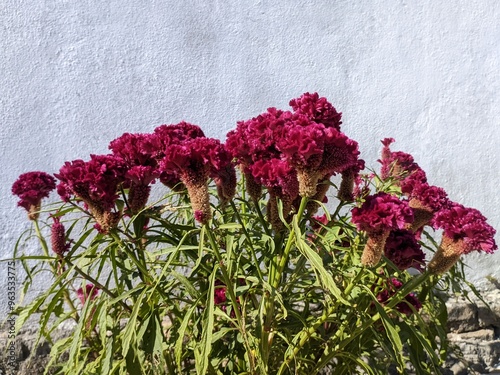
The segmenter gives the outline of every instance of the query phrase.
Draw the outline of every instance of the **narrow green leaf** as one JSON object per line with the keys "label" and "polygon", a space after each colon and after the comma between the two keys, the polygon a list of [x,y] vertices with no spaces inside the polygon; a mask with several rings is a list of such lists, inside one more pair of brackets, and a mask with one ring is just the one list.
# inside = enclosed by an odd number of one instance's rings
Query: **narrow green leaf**
{"label": "narrow green leaf", "polygon": [[323,286],[336,298],[344,304],[348,306],[351,304],[342,296],[342,294],[340,290],[335,283],[331,274],[327,271],[323,265],[323,262],[321,258],[302,238],[302,235],[299,227],[297,218],[295,216],[292,221],[293,226],[295,234],[295,240],[297,248],[301,252],[304,257],[308,259],[312,267],[319,275],[320,280]]}
{"label": "narrow green leaf", "polygon": [[125,328],[123,336],[122,347],[122,356],[127,357],[131,344],[131,343],[135,342],[137,333],[137,320],[138,314],[142,304],[142,301],[147,290],[143,290],[139,297],[135,302],[133,310]]}
{"label": "narrow green leaf", "polygon": [[212,346],[214,323],[214,294],[216,274],[219,267],[215,266],[209,280],[209,288],[207,296],[207,305],[202,322],[202,337],[196,351],[200,350],[200,355],[196,361],[197,375],[206,375],[210,362],[210,355]]}

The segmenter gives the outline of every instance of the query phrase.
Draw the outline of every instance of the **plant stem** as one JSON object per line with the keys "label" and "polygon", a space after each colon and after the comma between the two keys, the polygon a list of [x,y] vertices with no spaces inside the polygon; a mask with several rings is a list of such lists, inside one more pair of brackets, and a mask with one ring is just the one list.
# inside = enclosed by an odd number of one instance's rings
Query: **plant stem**
{"label": "plant stem", "polygon": [[[79,316],[78,311],[75,306],[69,295],[68,291],[61,282],[61,288],[64,288],[64,293],[63,291],[65,301],[69,306],[71,310],[74,315],[74,320],[78,323],[80,317]],[[35,231],[43,250],[45,256],[49,257],[49,249],[44,237],[42,236],[38,222],[38,220],[34,220]],[[50,266],[54,274],[57,274],[57,269],[51,261]]]}

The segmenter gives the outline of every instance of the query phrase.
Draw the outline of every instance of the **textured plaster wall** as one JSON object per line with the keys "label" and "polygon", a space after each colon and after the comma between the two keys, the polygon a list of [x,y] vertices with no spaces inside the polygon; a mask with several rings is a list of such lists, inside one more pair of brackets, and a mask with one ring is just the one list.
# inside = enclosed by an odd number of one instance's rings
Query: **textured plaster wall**
{"label": "textured plaster wall", "polygon": [[[431,183],[445,188],[452,199],[482,210],[493,226],[500,230],[499,166],[500,162],[500,2],[481,0],[453,1],[320,1],[250,0],[246,1],[74,0],[1,0],[0,7],[0,159],[2,167],[0,178],[0,259],[11,256],[16,239],[30,225],[10,192],[11,185],[20,173],[32,170],[57,171],[64,161],[87,157],[91,153],[106,153],[108,142],[124,132],[146,132],[163,123],[174,123],[184,120],[201,125],[209,136],[223,138],[237,121],[257,115],[270,106],[286,108],[288,101],[306,91],[317,91],[328,98],[343,114],[343,130],[358,142],[368,165],[375,166],[382,138],[389,136],[396,138],[395,148],[411,153],[427,172]],[[500,252],[494,256],[470,255],[467,260],[471,266],[470,277],[477,284],[482,284],[489,273],[500,278]],[[6,310],[6,265],[2,262],[0,269],[0,317]],[[25,250],[35,254],[40,250],[34,247]]]}

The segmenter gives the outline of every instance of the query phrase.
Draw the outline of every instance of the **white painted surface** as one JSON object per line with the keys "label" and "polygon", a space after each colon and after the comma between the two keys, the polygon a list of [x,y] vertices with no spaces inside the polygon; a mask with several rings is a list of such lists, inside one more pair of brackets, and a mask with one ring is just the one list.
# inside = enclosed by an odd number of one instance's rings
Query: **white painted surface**
{"label": "white painted surface", "polygon": [[[437,1],[319,1],[255,1],[65,0],[24,1],[3,0],[0,4],[0,154],[3,171],[0,177],[0,257],[9,257],[19,234],[30,225],[10,192],[11,185],[20,173],[33,170],[56,172],[64,161],[87,157],[91,153],[106,153],[109,141],[125,132],[146,132],[163,123],[174,123],[184,120],[201,125],[208,135],[223,138],[238,120],[247,119],[272,106],[286,108],[289,100],[307,91],[317,91],[328,98],[343,114],[343,131],[358,141],[367,164],[375,168],[381,139],[388,136],[396,138],[395,148],[411,153],[427,172],[430,182],[446,189],[452,199],[481,210],[495,228],[500,229],[499,167],[500,159],[500,2],[483,0]],[[493,256],[469,255],[471,280],[480,285],[490,273],[500,278],[500,252]],[[1,272],[0,297],[5,296],[6,272]],[[0,302],[0,317],[6,310],[6,303]]]}

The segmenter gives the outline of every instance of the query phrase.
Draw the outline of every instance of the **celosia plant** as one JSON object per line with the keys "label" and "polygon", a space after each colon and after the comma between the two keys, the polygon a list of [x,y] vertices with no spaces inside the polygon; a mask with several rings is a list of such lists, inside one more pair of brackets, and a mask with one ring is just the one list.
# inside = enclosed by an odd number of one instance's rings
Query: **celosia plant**
{"label": "celosia plant", "polygon": [[[357,143],[341,131],[341,114],[322,96],[307,93],[290,102],[292,111],[273,109],[239,124],[229,133],[225,143],[206,137],[200,127],[187,123],[160,126],[149,134],[124,134],[110,143],[110,155],[91,155],[89,160],[66,162],[55,175],[61,201],[41,208],[40,203],[57,186],[53,177],[40,171],[21,175],[12,188],[33,222],[34,235],[29,230],[22,238],[27,241],[38,238],[42,254],[23,255],[17,247],[14,259],[21,261],[27,273],[23,291],[28,291],[39,273],[49,271],[54,275],[44,292],[16,310],[18,331],[31,316],[39,316],[39,337],[51,341],[55,330],[63,321],[74,321],[72,334],[54,343],[46,374],[311,374],[327,372],[333,374],[385,374],[395,365],[400,373],[439,374],[447,355],[446,310],[440,289],[451,287],[457,292],[472,286],[465,281],[460,257],[473,251],[492,252],[497,249],[493,229],[478,211],[450,201],[444,190],[429,184],[425,173],[408,153],[390,151],[391,138],[384,139],[380,173],[365,173]],[[151,185],[157,181],[156,188],[164,196],[158,201],[151,200]],[[434,241],[434,229],[443,235],[441,246]]]}

